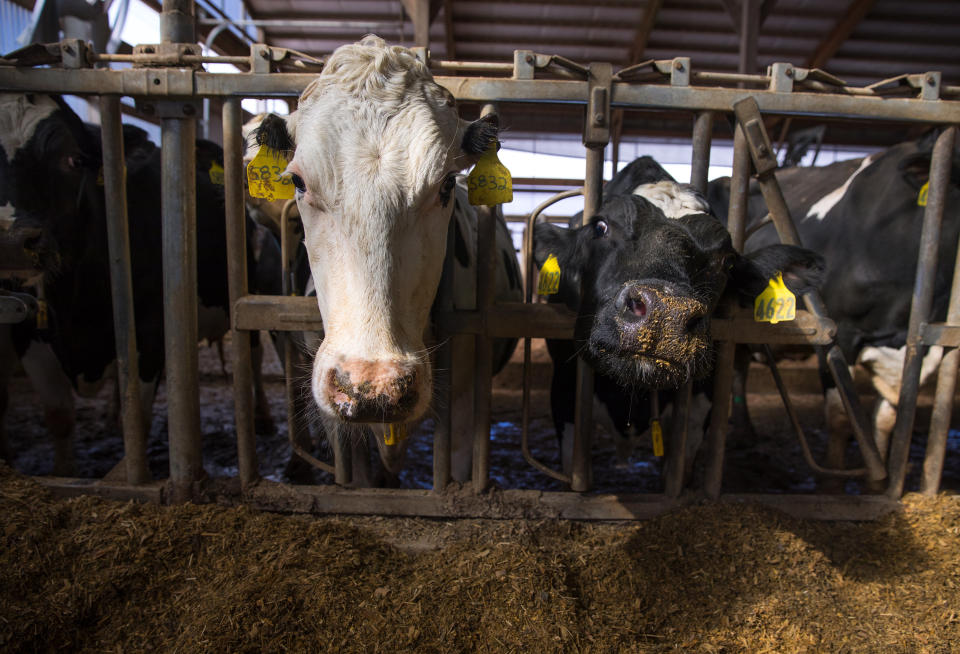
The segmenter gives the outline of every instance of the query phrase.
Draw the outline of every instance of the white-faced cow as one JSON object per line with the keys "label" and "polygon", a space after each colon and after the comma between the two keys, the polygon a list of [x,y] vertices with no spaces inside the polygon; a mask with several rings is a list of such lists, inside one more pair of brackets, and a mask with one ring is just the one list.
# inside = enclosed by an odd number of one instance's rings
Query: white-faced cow
{"label": "white-faced cow", "polygon": [[[865,157],[813,168],[795,167],[777,171],[776,176],[804,245],[823,255],[826,267],[821,291],[829,317],[838,324],[837,341],[849,363],[861,363],[878,394],[874,425],[880,450],[884,452],[895,422],[909,315],[917,264],[924,206],[921,192],[927,182],[935,133],[919,140],[903,143]],[[960,227],[960,157],[955,151],[938,249],[932,321],[945,319]],[[827,391],[827,425],[846,428],[841,400],[828,375],[822,375]],[[936,346],[927,350],[920,379],[924,382],[935,378],[943,348]],[[777,240],[773,226],[761,226],[745,243],[750,252]],[[748,225],[758,225],[767,212],[757,187],[750,191]],[[729,179],[711,181],[709,194],[713,203],[724,212],[729,196]]]}
{"label": "white-faced cow", "polygon": [[724,293],[752,300],[778,271],[794,293],[801,294],[818,284],[822,263],[812,251],[775,244],[744,257],[735,252],[724,224],[710,213],[703,196],[687,185],[679,185],[650,157],[641,157],[619,173],[605,188],[605,199],[599,211],[583,227],[566,229],[542,222],[535,227],[535,257],[539,266],[552,254],[557,258],[561,272],[558,300],[577,312],[574,341],[547,341],[555,367],[550,395],[554,420],[566,468],[573,425],[575,353],[579,353],[596,370],[595,393],[596,416],[615,434],[626,436],[646,428],[650,415],[648,390],[675,389],[690,380],[704,379],[711,371],[714,361],[709,319]]}
{"label": "white-faced cow", "polygon": [[[0,195],[13,206],[15,219],[10,232],[24,234],[20,246],[38,254],[49,317],[47,324],[22,323],[5,330],[0,363],[0,381],[6,382],[19,357],[40,394],[57,445],[54,469],[59,475],[72,472],[70,438],[74,421],[71,388],[81,392],[96,391],[111,368],[115,352],[103,186],[97,180],[102,165],[99,128],[83,124],[61,99],[40,95],[1,95],[0,102]],[[139,128],[123,126],[138,360],[147,418],[164,360],[162,301],[160,151]],[[200,338],[217,341],[228,327],[228,309],[223,188],[210,180],[210,169],[215,162],[222,167],[222,150],[213,143],[201,141],[197,145],[198,274]],[[251,286],[256,288],[257,270],[252,251],[247,253]],[[258,392],[262,406],[267,406],[262,391]]]}
{"label": "white-faced cow", "polygon": [[[318,304],[324,323],[325,339],[314,356],[311,392],[330,436],[339,437],[358,425],[375,425],[381,435],[388,424],[413,422],[425,414],[432,398],[432,371],[423,339],[440,279],[450,217],[458,205],[456,173],[473,163],[497,139],[497,120],[492,116],[470,123],[459,119],[453,96],[435,82],[426,66],[408,49],[389,45],[372,35],[359,42],[336,49],[320,74],[301,95],[297,111],[286,117],[267,116],[258,131],[258,142],[278,150],[294,152],[287,170],[294,182]],[[396,457],[376,438],[385,460]]]}

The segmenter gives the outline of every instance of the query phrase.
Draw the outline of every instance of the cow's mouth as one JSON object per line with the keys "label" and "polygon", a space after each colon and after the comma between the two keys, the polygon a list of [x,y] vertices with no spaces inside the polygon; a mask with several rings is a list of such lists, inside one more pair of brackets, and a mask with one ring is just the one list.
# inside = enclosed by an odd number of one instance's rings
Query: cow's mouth
{"label": "cow's mouth", "polygon": [[598,372],[616,379],[620,384],[649,389],[671,389],[679,387],[688,381],[701,377],[708,371],[712,353],[709,340],[705,338],[697,338],[695,343],[687,343],[683,348],[657,347],[648,348],[641,345],[612,343],[601,338],[591,338],[584,351],[588,360]]}

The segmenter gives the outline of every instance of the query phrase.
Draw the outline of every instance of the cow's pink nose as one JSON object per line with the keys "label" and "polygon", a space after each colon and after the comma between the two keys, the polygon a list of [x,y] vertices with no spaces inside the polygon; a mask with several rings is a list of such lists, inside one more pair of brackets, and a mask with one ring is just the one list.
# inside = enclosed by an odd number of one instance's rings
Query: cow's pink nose
{"label": "cow's pink nose", "polygon": [[347,360],[328,369],[323,379],[323,395],[330,407],[342,420],[350,422],[401,422],[409,418],[417,406],[420,394],[418,372],[414,363],[399,363],[384,361]]}

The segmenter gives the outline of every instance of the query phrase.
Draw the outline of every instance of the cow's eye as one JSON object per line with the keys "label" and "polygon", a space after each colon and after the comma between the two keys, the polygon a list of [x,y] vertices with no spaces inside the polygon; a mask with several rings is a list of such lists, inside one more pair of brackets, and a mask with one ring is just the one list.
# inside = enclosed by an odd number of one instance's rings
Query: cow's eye
{"label": "cow's eye", "polygon": [[296,173],[291,173],[291,179],[297,191],[304,193],[306,192],[305,184],[302,178]]}
{"label": "cow's eye", "polygon": [[609,230],[608,225],[604,220],[599,220],[594,223],[594,228],[595,236],[599,238],[605,236]]}

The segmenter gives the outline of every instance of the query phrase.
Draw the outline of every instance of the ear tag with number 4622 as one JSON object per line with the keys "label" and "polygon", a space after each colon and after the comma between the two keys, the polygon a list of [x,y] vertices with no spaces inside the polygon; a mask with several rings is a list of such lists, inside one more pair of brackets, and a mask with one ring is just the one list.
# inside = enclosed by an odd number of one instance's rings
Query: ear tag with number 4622
{"label": "ear tag with number 4622", "polygon": [[513,198],[512,185],[512,178],[510,172],[499,160],[497,156],[497,145],[495,141],[484,153],[467,178],[468,186],[468,197],[470,205],[493,205],[511,202]]}
{"label": "ear tag with number 4622", "polygon": [[778,272],[774,278],[770,279],[767,288],[755,299],[754,314],[755,321],[775,324],[781,321],[790,321],[795,319],[796,313],[796,297],[785,285],[782,278],[782,273]]}
{"label": "ear tag with number 4622", "polygon": [[552,295],[559,293],[559,284],[561,275],[561,271],[558,260],[554,254],[550,254],[540,270],[538,284],[538,295]]}
{"label": "ear tag with number 4622", "polygon": [[279,152],[274,150],[262,144],[256,155],[246,168],[249,192],[252,197],[263,198],[269,201],[280,199],[293,199],[295,187],[290,176],[283,174],[288,165],[288,160]]}

